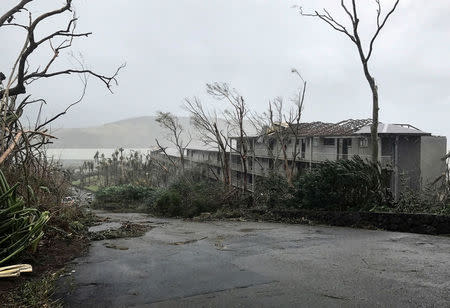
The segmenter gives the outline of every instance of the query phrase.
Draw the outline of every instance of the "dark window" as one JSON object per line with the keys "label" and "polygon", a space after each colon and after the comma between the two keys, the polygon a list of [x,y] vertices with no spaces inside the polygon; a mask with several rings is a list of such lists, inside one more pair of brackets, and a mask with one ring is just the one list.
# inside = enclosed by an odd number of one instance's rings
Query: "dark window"
{"label": "dark window", "polygon": [[274,149],[275,143],[276,141],[273,139],[272,138],[269,142],[269,149],[272,150]]}
{"label": "dark window", "polygon": [[363,138],[359,139],[359,146],[362,147],[368,147],[368,138]]}
{"label": "dark window", "polygon": [[352,145],[352,138],[346,138],[346,142],[348,147],[351,147]]}
{"label": "dark window", "polygon": [[334,146],[335,144],[335,139],[333,138],[324,138],[323,140],[323,144],[327,146]]}

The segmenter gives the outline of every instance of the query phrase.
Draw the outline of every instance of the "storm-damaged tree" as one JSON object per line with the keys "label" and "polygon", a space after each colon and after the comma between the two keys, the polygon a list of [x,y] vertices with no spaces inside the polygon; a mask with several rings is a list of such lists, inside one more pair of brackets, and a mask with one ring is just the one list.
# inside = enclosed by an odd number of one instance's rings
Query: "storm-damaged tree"
{"label": "storm-damaged tree", "polygon": [[225,118],[234,131],[237,135],[237,143],[234,147],[230,141],[230,149],[238,153],[239,155],[242,168],[243,183],[242,187],[243,191],[247,191],[248,185],[248,168],[247,163],[249,148],[248,140],[245,128],[244,123],[248,115],[248,108],[242,95],[235,89],[230,88],[228,84],[224,83],[213,83],[211,84],[207,84],[207,93],[216,99],[227,101],[229,104],[229,108],[225,109],[224,114]]}
{"label": "storm-damaged tree", "polygon": [[[78,38],[91,36],[91,32],[76,32],[77,18],[73,9],[72,0],[65,0],[63,5],[53,10],[47,11],[35,17],[27,6],[30,2],[43,3],[43,1],[35,0],[22,0],[9,10],[0,16],[0,31],[23,31],[24,42],[16,58],[10,66],[11,70],[5,73],[0,72],[0,80],[2,84],[0,91],[0,165],[19,163],[36,157],[36,153],[53,138],[48,132],[48,125],[64,114],[74,105],[80,102],[84,95],[86,89],[88,75],[92,76],[101,81],[111,91],[112,85],[117,84],[116,78],[119,71],[124,65],[120,66],[111,76],[102,75],[86,68],[82,61],[75,58],[77,66],[59,70],[52,70],[63,51],[68,51],[72,46],[73,41]],[[83,90],[80,98],[68,105],[66,109],[50,118],[41,120],[42,107],[46,103],[44,99],[31,99],[31,95],[27,93],[27,87],[31,84],[37,83],[41,80],[63,75],[73,75],[78,75],[83,83]],[[35,124],[23,127],[20,119],[25,109],[32,104],[40,104]],[[62,17],[67,17],[67,22],[64,26],[49,33],[42,34],[41,25],[56,20]],[[37,62],[33,55],[44,53],[47,49],[49,53],[49,59],[45,62]],[[24,98],[19,97],[24,94]]]}
{"label": "storm-damaged tree", "polygon": [[372,94],[372,117],[371,134],[372,156],[372,162],[378,162],[378,122],[379,104],[378,87],[374,78],[369,70],[369,61],[372,55],[374,43],[389,18],[398,6],[399,0],[396,0],[392,8],[382,17],[382,8],[380,0],[375,0],[377,7],[376,12],[376,29],[373,35],[369,39],[369,43],[367,48],[364,48],[364,44],[361,38],[359,26],[360,21],[356,4],[356,0],[351,0],[351,7],[345,4],[345,0],[341,0],[341,6],[351,24],[351,29],[347,29],[344,22],[337,21],[324,7],[323,12],[315,11],[312,13],[304,13],[301,7],[299,7],[300,13],[303,16],[318,18],[327,24],[333,29],[347,36],[356,46],[363,69],[364,74],[369,84]]}
{"label": "storm-damaged tree", "polygon": [[283,167],[286,179],[289,185],[292,185],[293,178],[295,174],[297,160],[301,154],[300,137],[300,132],[299,127],[303,109],[307,83],[296,69],[292,69],[292,72],[298,75],[302,81],[302,85],[298,92],[292,100],[294,106],[286,112],[284,104],[283,98],[277,96],[273,101],[269,101],[268,111],[263,113],[262,115],[254,114],[251,121],[255,127],[262,135],[262,142],[265,144],[273,162],[273,169],[278,170],[278,160],[281,153],[282,157]]}
{"label": "storm-damaged tree", "polygon": [[[190,136],[186,143],[183,139],[183,134],[185,130],[179,121],[178,117],[177,117],[169,112],[158,112],[157,115],[156,120],[162,128],[166,129],[169,133],[168,138],[169,142],[173,144],[177,150],[180,156],[180,162],[183,169],[185,168],[185,150],[189,145],[192,139],[189,132],[186,133]],[[172,158],[170,156],[166,151],[166,148],[162,147],[158,139],[155,139],[158,146],[163,152],[170,161],[174,163]]]}
{"label": "storm-damaged tree", "polygon": [[223,183],[227,186],[231,186],[230,160],[227,152],[229,148],[229,135],[228,130],[225,134],[220,127],[219,129],[217,112],[215,111],[211,113],[205,109],[201,101],[198,97],[191,98],[185,98],[185,108],[189,111],[193,125],[199,133],[201,141],[206,145],[217,147],[222,171]]}

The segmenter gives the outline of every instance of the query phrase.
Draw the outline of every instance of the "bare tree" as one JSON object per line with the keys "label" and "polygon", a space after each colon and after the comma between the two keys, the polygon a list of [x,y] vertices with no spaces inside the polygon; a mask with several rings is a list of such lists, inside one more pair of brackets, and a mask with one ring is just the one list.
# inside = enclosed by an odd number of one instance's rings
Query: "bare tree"
{"label": "bare tree", "polygon": [[230,105],[230,109],[226,109],[224,113],[225,118],[238,134],[238,143],[235,148],[231,143],[229,145],[231,149],[239,153],[243,174],[243,184],[242,189],[246,192],[248,185],[248,166],[247,168],[248,150],[249,146],[247,136],[244,125],[244,121],[247,119],[248,109],[244,99],[236,89],[231,89],[227,83],[213,83],[211,84],[207,84],[207,93],[218,100],[226,100]]}
{"label": "bare tree", "polygon": [[299,8],[301,16],[313,17],[318,18],[327,24],[333,29],[344,34],[355,44],[363,67],[363,71],[372,92],[372,121],[371,132],[372,154],[372,159],[374,162],[378,161],[378,125],[379,121],[378,116],[379,109],[378,92],[378,87],[374,78],[369,71],[369,61],[373,52],[374,43],[389,18],[398,6],[399,0],[396,0],[392,8],[382,18],[382,9],[380,0],[375,0],[377,7],[376,21],[377,27],[374,33],[370,38],[368,48],[365,49],[359,33],[359,23],[360,21],[356,4],[356,0],[351,0],[351,8],[348,7],[343,0],[341,0],[341,6],[351,23],[352,28],[351,30],[347,29],[343,22],[337,21],[324,7],[323,13],[319,13],[317,10],[312,13],[304,13],[301,7]]}
{"label": "bare tree", "polygon": [[[90,32],[76,33],[77,19],[72,7],[72,0],[65,0],[63,5],[56,9],[44,12],[35,18],[32,13],[27,7],[28,3],[39,0],[23,0],[0,16],[0,32],[12,27],[24,31],[24,42],[17,57],[11,66],[11,71],[7,74],[0,72],[0,81],[2,85],[0,89],[0,120],[1,124],[0,133],[0,149],[1,155],[0,164],[10,161],[18,161],[22,157],[29,158],[34,156],[33,151],[37,151],[53,137],[48,132],[46,126],[50,123],[66,113],[70,107],[80,102],[84,95],[87,84],[87,76],[90,75],[103,82],[110,91],[113,84],[117,84],[117,74],[125,65],[120,66],[111,76],[102,75],[86,68],[81,61],[77,61],[79,67],[74,67],[61,70],[51,70],[62,52],[70,49],[74,40],[78,38],[91,36]],[[30,99],[31,94],[20,100],[19,95],[27,93],[27,86],[43,78],[50,78],[55,76],[73,74],[79,75],[83,84],[83,89],[81,97],[71,104],[62,112],[41,122],[40,119],[43,106],[46,102],[42,99]],[[36,30],[43,23],[59,16],[66,16],[68,13],[68,20],[65,26],[53,32],[37,36]],[[25,108],[32,104],[40,104],[39,110],[34,128],[24,129],[20,120]],[[51,54],[48,61],[43,63],[32,63],[32,55],[41,50],[49,45]]]}
{"label": "bare tree", "polygon": [[289,173],[286,175],[289,175],[288,179],[288,183],[292,186],[292,181],[294,174],[296,163],[298,157],[301,153],[301,149],[298,148],[299,144],[300,136],[300,123],[304,106],[304,103],[307,85],[306,81],[298,71],[298,70],[294,68],[290,71],[295,74],[300,78],[301,82],[301,86],[298,91],[296,95],[292,100],[294,107],[290,109],[288,118],[285,117],[289,132],[294,136],[294,145],[292,155],[292,162]]}
{"label": "bare tree", "polygon": [[[183,139],[182,140],[182,135],[185,130],[179,122],[179,119],[174,115],[169,112],[158,112],[157,115],[156,120],[160,125],[163,128],[167,129],[169,132],[169,141],[175,146],[179,153],[180,157],[180,160],[183,170],[185,166],[185,159],[184,154],[187,147],[190,143],[192,139],[189,133],[189,140],[185,143]],[[156,140],[159,147],[163,150],[164,154],[170,158],[167,154],[165,149],[162,148],[158,140]]]}
{"label": "bare tree", "polygon": [[[266,147],[270,158],[273,162],[272,166],[272,170],[278,170],[279,166],[279,160],[281,155],[283,166],[287,182],[291,185],[296,169],[296,162],[301,153],[301,147],[299,147],[300,133],[299,127],[301,119],[305,97],[307,83],[296,69],[292,69],[292,73],[298,74],[302,82],[297,94],[291,100],[294,106],[286,110],[283,98],[278,97],[269,102],[268,110],[261,114],[254,113],[251,118],[251,122],[256,129],[261,135],[261,141]],[[288,146],[293,143],[292,147]],[[292,151],[289,150],[291,147]]]}
{"label": "bare tree", "polygon": [[216,112],[210,113],[204,108],[199,98],[195,97],[193,99],[185,98],[185,107],[190,112],[192,123],[199,133],[202,141],[205,145],[212,145],[218,147],[219,157],[223,173],[222,175],[224,184],[228,186],[231,185],[230,172],[230,165],[229,156],[227,152],[229,148],[228,136],[228,132],[224,133],[221,129],[219,129],[217,113]]}

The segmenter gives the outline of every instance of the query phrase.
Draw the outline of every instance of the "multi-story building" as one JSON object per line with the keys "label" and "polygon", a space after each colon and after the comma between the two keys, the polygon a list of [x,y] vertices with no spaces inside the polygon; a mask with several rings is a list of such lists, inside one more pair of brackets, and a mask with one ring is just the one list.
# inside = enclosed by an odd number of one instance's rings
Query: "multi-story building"
{"label": "multi-story building", "polygon": [[[364,159],[371,159],[371,153],[370,120],[347,120],[337,123],[328,123],[318,122],[294,124],[290,125],[285,124],[269,129],[263,134],[252,136],[246,136],[244,140],[247,148],[247,181],[249,190],[253,190],[256,178],[266,176],[271,172],[284,173],[284,161],[283,148],[290,166],[294,165],[294,169],[299,172],[328,160],[332,161],[351,157],[357,155]],[[403,185],[416,189],[422,188],[437,178],[445,172],[446,165],[442,158],[446,153],[446,138],[441,136],[433,136],[408,124],[386,124],[380,123],[378,129],[378,141],[379,161],[382,166],[392,170],[391,188],[396,196]],[[207,149],[187,149],[186,158],[193,164],[200,164],[207,167],[209,176],[220,179],[223,174],[218,151],[211,148]],[[232,150],[226,154],[230,156],[231,177],[233,185],[241,186],[243,182],[243,167],[240,154],[237,150],[240,146],[241,138],[231,136],[230,141]]]}

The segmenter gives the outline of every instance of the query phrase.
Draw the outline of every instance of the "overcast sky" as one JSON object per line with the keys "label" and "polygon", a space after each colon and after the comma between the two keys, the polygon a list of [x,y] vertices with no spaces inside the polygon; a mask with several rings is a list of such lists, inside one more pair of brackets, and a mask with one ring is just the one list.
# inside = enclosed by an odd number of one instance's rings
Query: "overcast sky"
{"label": "overcast sky", "polygon": [[[128,67],[120,73],[118,86],[111,95],[101,83],[91,78],[85,100],[75,107],[56,125],[67,127],[91,126],[135,116],[154,115],[159,109],[181,115],[187,114],[181,107],[184,97],[198,95],[211,104],[220,105],[205,95],[203,86],[208,82],[228,82],[242,93],[251,108],[261,112],[267,107],[267,101],[275,96],[291,97],[299,87],[299,79],[289,71],[293,67],[297,68],[309,83],[303,121],[338,121],[350,118],[371,118],[371,93],[363,74],[355,47],[344,35],[333,31],[318,20],[299,16],[293,5],[302,5],[305,10],[326,7],[339,18],[345,18],[336,0],[299,0],[295,1],[267,0],[136,0],[132,1],[106,0],[73,0],[79,17],[78,30],[94,32],[89,38],[78,40],[73,47],[74,54],[81,53],[89,68],[110,75],[117,66],[126,62]],[[421,1],[413,0],[401,0],[398,8],[383,30],[375,45],[370,67],[379,85],[380,105],[380,121],[387,123],[410,123],[428,132],[450,136],[450,0]],[[63,77],[37,83],[29,90],[32,95],[46,97],[48,104],[45,111],[50,114],[61,110],[78,96],[82,85],[76,77]],[[8,71],[12,65],[12,59],[23,43],[22,32],[2,29],[0,49],[0,71]],[[367,37],[374,28],[375,0],[360,0],[363,37]],[[44,65],[50,54],[44,49],[32,59],[31,66]],[[57,19],[39,29],[43,33],[63,24],[61,19]],[[44,10],[43,1],[36,1],[30,10],[38,12]],[[70,57],[65,53],[59,60],[59,66],[70,65]],[[18,1],[3,0],[0,6],[1,12]],[[45,5],[58,5],[64,1],[46,1]],[[393,1],[383,0],[386,9]]]}

